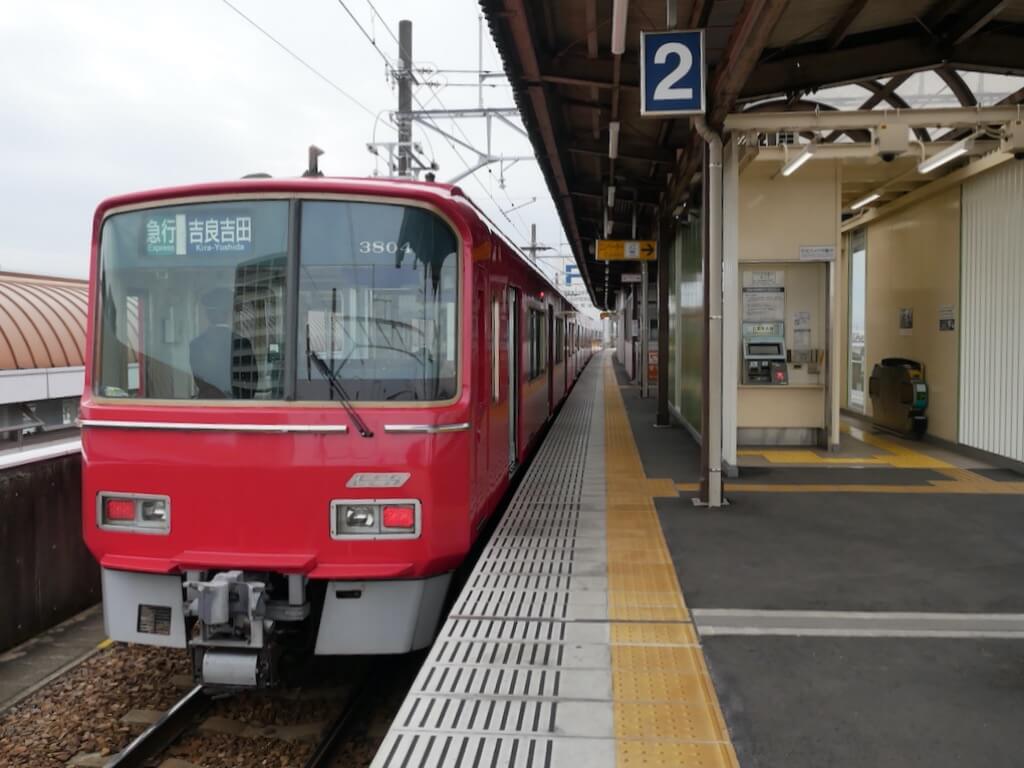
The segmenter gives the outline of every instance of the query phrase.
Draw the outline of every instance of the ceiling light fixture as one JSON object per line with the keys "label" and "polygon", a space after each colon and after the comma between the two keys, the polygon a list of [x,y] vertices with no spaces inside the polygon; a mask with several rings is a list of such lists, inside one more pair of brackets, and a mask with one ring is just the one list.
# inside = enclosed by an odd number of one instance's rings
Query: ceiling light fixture
{"label": "ceiling light fixture", "polygon": [[629,0],[614,0],[613,7],[612,29],[611,40],[611,52],[615,55],[620,55],[624,53],[625,49],[625,43],[627,19]]}
{"label": "ceiling light fixture", "polygon": [[973,149],[974,145],[974,136],[972,135],[942,150],[931,157],[924,160],[918,165],[917,169],[920,174],[926,174],[946,164],[959,157],[965,155]]}
{"label": "ceiling light fixture", "polygon": [[862,198],[854,202],[850,206],[851,210],[855,211],[881,198],[881,194],[877,192],[873,192]]}
{"label": "ceiling light fixture", "polygon": [[620,122],[618,121],[609,122],[609,144],[608,155],[611,160],[617,159],[618,155],[619,142]]}
{"label": "ceiling light fixture", "polygon": [[807,144],[800,153],[785,163],[781,171],[782,176],[787,177],[791,175],[803,165],[811,159],[815,150],[815,144]]}

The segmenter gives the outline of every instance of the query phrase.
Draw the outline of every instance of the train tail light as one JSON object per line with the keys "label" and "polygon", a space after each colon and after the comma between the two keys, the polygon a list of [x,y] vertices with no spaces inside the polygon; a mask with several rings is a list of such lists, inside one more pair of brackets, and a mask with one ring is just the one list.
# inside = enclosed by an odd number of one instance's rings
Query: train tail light
{"label": "train tail light", "polygon": [[420,503],[416,500],[352,500],[348,501],[334,500],[331,505],[331,536],[336,539],[348,539],[364,537],[392,538],[414,538],[419,535],[420,521],[419,511]]}
{"label": "train tail light", "polygon": [[102,529],[166,534],[169,530],[170,524],[170,505],[168,497],[137,494],[126,495],[100,494],[98,500],[98,525]]}
{"label": "train tail light", "polygon": [[135,500],[131,499],[113,498],[105,499],[103,514],[105,523],[131,523],[135,521],[136,505]]}
{"label": "train tail light", "polygon": [[409,505],[387,505],[383,507],[382,518],[382,524],[385,529],[389,529],[412,530],[415,526],[415,510],[413,506]]}

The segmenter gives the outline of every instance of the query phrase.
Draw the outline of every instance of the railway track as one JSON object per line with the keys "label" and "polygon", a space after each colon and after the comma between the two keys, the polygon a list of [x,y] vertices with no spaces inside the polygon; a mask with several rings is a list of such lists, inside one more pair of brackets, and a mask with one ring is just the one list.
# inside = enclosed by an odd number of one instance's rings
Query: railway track
{"label": "railway track", "polygon": [[156,722],[147,728],[117,755],[107,762],[106,768],[143,768],[150,761],[169,748],[194,727],[213,704],[213,698],[200,686],[196,686],[172,707]]}
{"label": "railway track", "polygon": [[[155,722],[149,726],[119,753],[106,762],[104,768],[148,768],[159,764],[160,757],[173,752],[175,747],[185,739],[196,737],[218,701],[230,702],[235,694],[219,694],[210,692],[202,686],[195,686]],[[345,741],[365,707],[366,682],[370,677],[369,670],[371,665],[367,665],[342,700],[332,706],[333,717],[322,730],[319,739],[306,759],[301,764],[302,768],[326,768],[331,765],[338,749]],[[281,707],[295,702],[296,698],[283,691],[263,694],[274,699]],[[223,721],[227,718],[210,718]]]}

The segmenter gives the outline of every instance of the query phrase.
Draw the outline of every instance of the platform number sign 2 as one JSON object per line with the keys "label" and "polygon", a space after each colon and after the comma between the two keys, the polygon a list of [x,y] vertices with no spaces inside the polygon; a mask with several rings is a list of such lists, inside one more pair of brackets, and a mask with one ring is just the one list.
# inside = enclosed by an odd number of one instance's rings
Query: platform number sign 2
{"label": "platform number sign 2", "polygon": [[641,32],[641,116],[663,116],[700,114],[705,111],[705,95],[706,67],[704,53],[704,30],[692,30],[688,31]]}

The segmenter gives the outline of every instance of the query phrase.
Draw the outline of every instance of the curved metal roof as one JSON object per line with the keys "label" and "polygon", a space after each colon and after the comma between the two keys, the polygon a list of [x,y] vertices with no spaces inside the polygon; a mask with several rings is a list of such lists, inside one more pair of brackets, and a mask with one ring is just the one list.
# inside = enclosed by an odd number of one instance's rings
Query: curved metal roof
{"label": "curved metal roof", "polygon": [[87,315],[87,281],[0,272],[0,370],[51,368],[79,366],[84,365]]}

